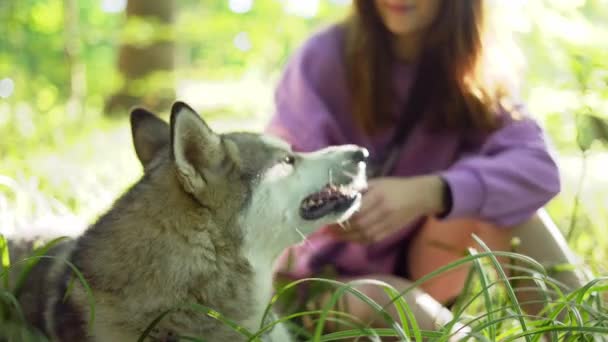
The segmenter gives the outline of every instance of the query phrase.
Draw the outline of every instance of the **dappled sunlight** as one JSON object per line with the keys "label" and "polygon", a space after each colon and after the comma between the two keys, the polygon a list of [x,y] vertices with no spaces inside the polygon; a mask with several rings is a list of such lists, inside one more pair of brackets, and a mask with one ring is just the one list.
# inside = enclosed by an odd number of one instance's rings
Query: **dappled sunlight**
{"label": "dappled sunlight", "polygon": [[127,4],[127,0],[102,0],[101,3],[101,7],[104,12],[111,13],[119,13],[125,10]]}
{"label": "dappled sunlight", "polygon": [[[244,77],[240,79],[232,80],[204,81],[206,80],[184,79],[179,81],[176,88],[177,92],[179,98],[201,109],[201,112],[208,116],[227,115],[231,113],[233,117],[240,116],[245,116],[262,120],[267,119],[272,111],[272,88],[267,86],[268,82],[253,75],[255,77]],[[238,94],[238,100],[235,100],[235,94]]]}
{"label": "dappled sunlight", "polygon": [[14,90],[14,81],[10,78],[4,78],[0,80],[0,98],[5,98],[5,99],[9,97],[13,94]]}

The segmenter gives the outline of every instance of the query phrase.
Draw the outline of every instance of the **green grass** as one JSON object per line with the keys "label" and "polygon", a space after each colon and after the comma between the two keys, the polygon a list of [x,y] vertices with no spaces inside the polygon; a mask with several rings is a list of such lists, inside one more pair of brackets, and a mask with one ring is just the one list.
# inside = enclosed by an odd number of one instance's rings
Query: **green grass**
{"label": "green grass", "polygon": [[[479,238],[480,251],[471,250],[470,255],[449,264],[417,281],[409,288],[400,293],[388,284],[373,280],[360,280],[351,284],[320,278],[305,279],[289,283],[278,290],[267,307],[267,315],[271,312],[273,305],[292,289],[304,283],[320,283],[334,290],[331,300],[320,310],[297,312],[271,320],[263,318],[257,331],[251,331],[211,308],[195,303],[185,303],[174,310],[189,310],[197,314],[215,319],[252,341],[261,341],[263,334],[279,323],[286,323],[288,327],[296,327],[293,323],[303,316],[309,316],[315,324],[314,331],[294,330],[302,341],[332,341],[366,337],[374,338],[387,337],[396,337],[404,341],[421,341],[425,339],[436,341],[446,341],[455,334],[454,324],[458,323],[468,330],[466,335],[477,341],[510,341],[523,340],[535,342],[545,338],[551,341],[608,341],[608,313],[605,300],[608,289],[608,277],[594,279],[587,284],[571,291],[562,291],[558,282],[551,278],[543,267],[528,257],[515,253],[490,251]],[[442,329],[431,331],[421,330],[402,295],[432,278],[463,265],[471,266],[471,275],[454,310],[454,319]],[[0,254],[2,262],[0,278],[0,337],[14,341],[43,341],[43,337],[27,327],[16,298],[27,274],[51,246],[61,241],[56,240],[35,250],[28,259],[9,261],[5,239],[0,237]],[[346,293],[351,293],[375,310],[390,328],[375,329],[346,313],[334,310],[337,301]],[[520,289],[511,286],[515,279],[534,279],[546,289],[548,299],[539,315],[531,316],[520,307],[526,303],[518,302],[517,293]],[[384,288],[393,300],[383,307],[354,287],[365,283]],[[85,288],[90,298],[90,320],[95,320],[95,302],[84,278],[73,265],[63,260],[57,261],[66,263],[77,274],[77,279]],[[517,276],[509,277],[503,265],[498,262],[498,257],[507,257],[521,265]],[[150,323],[139,341],[143,341],[147,334],[172,311],[168,310]],[[17,263],[27,264],[17,276],[18,281],[9,281],[9,271]],[[324,327],[330,320],[341,324],[344,329],[330,333],[325,332]],[[398,319],[393,319],[386,309],[394,305],[399,313]],[[204,336],[183,336],[183,341],[204,341]]]}

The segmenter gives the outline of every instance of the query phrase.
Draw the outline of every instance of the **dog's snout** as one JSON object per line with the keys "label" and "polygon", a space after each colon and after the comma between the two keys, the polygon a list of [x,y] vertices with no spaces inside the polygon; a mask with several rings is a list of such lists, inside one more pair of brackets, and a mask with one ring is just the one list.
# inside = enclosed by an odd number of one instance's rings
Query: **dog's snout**
{"label": "dog's snout", "polygon": [[369,153],[367,149],[363,148],[358,148],[357,150],[353,152],[351,158],[352,158],[354,162],[367,162],[368,156],[369,158]]}

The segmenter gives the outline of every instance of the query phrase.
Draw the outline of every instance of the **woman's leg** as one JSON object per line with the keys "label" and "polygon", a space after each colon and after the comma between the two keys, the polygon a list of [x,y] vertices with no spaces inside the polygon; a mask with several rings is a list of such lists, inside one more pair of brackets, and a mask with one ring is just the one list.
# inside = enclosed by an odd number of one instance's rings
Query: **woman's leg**
{"label": "woman's leg", "polygon": [[[513,229],[513,235],[521,241],[514,251],[532,258],[544,266],[549,272],[549,276],[563,284],[562,290],[566,293],[584,286],[592,277],[586,268],[569,247],[566,240],[558,228],[552,221],[543,208],[529,220]],[[527,312],[534,315],[538,314],[545,305],[546,297],[543,293],[544,289],[540,288],[532,280],[523,280],[518,282],[518,289],[517,293],[520,303],[530,303],[522,305]],[[564,267],[560,270],[550,270],[556,265],[565,265],[567,264],[573,265],[574,269]]]}
{"label": "woman's leg", "polygon": [[[409,275],[414,281],[441,267],[466,256],[467,251],[469,247],[480,248],[471,235],[476,234],[491,250],[510,251],[512,234],[511,229],[501,228],[475,219],[459,219],[440,221],[430,218],[412,240],[409,246],[406,259]],[[468,264],[451,271],[447,272],[421,284],[421,288],[439,302],[445,304],[450,302],[458,296],[463,288],[470,264]]]}
{"label": "woman's leg", "polygon": [[[440,267],[463,257],[468,247],[480,248],[470,235],[475,234],[488,245],[492,251],[513,251],[531,257],[545,266],[558,264],[577,263],[564,238],[545,212],[541,210],[529,220],[513,228],[498,227],[478,220],[469,219],[440,221],[429,219],[412,241],[408,250],[407,261],[411,279],[416,280]],[[421,288],[438,301],[445,304],[454,299],[462,291],[469,264],[465,266],[432,279],[422,284]],[[518,281],[515,291],[522,307],[530,314],[537,314],[543,306],[544,297],[533,281]],[[584,272],[580,270],[575,271],[567,270],[551,275],[570,289],[580,288],[585,282],[586,278]],[[520,238],[519,246],[511,246],[512,237]]]}

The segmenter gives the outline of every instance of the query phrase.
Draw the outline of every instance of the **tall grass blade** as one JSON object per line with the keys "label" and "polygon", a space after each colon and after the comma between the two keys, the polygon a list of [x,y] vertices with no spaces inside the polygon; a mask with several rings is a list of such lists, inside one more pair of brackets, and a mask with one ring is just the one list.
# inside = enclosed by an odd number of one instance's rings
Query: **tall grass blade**
{"label": "tall grass blade", "polygon": [[[4,275],[4,271],[10,269],[10,257],[8,243],[7,239],[1,234],[0,235],[0,269]],[[3,286],[5,289],[9,289],[9,282],[10,278],[8,272],[6,272],[6,276],[3,277]]]}
{"label": "tall grass blade", "polygon": [[[477,272],[482,288],[482,292],[484,300],[484,305],[488,314],[487,319],[492,322],[493,319],[493,306],[491,296],[489,292],[490,288],[488,285],[489,279],[484,269],[480,259],[475,259],[473,262],[474,267]],[[489,337],[492,341],[496,340],[496,328],[494,324],[488,326]],[[475,255],[478,253],[473,248],[469,248],[470,255]]]}
{"label": "tall grass blade", "polygon": [[41,257],[47,254],[49,250],[65,240],[70,239],[67,237],[60,237],[50,241],[44,245],[34,250],[32,255],[25,260],[27,260],[25,264],[24,268],[21,272],[15,285],[13,291],[16,297],[20,296],[23,286],[27,280],[32,270],[40,260],[40,256]]}
{"label": "tall grass blade", "polygon": [[[364,302],[372,308],[390,325],[391,325],[398,335],[403,341],[408,341],[410,340],[408,336],[399,325],[384,309],[384,308],[360,291],[354,288],[353,285],[369,283],[369,280],[360,280],[340,285],[338,289],[334,293],[328,302],[323,306],[323,312],[320,317],[314,333],[313,338],[315,341],[320,340],[323,330],[325,321],[327,317],[329,309],[335,306],[338,300],[347,292],[349,292]],[[336,283],[340,283],[333,281]]]}
{"label": "tall grass blade", "polygon": [[[523,331],[526,332],[527,330],[526,322],[523,316],[523,313],[519,304],[518,300],[506,274],[495,254],[493,254],[486,244],[478,237],[473,233],[473,237],[475,240],[485,251],[489,253],[489,257],[495,268],[499,276],[504,282],[505,287],[510,300],[512,304],[513,308],[518,315],[518,320]],[[523,335],[527,342],[531,342],[531,339],[529,335]]]}

